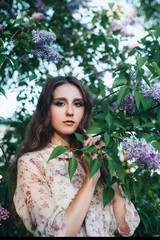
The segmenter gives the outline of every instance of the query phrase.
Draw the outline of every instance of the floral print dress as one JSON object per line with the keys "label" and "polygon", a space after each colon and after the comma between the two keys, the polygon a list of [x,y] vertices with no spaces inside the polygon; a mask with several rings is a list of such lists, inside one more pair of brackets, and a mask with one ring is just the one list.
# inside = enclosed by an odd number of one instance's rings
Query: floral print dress
{"label": "floral print dress", "polygon": [[[51,143],[41,151],[30,152],[25,154],[18,159],[18,166],[17,185],[13,200],[17,212],[27,229],[35,236],[40,237],[65,236],[66,230],[66,209],[75,197],[85,179],[85,172],[79,159],[77,168],[71,182],[68,173],[68,158],[72,157],[73,153],[71,152],[67,152],[49,161],[48,160],[53,148],[61,144],[54,138]],[[123,234],[120,230],[118,223],[114,215],[113,208],[113,204],[112,200],[104,209],[102,200],[103,186],[100,180],[98,182],[84,221],[77,235],[85,237],[92,236],[97,236],[114,237],[117,231],[124,236],[132,236],[140,221],[139,216],[132,202],[125,200],[127,212],[126,211],[125,219],[129,227],[130,231],[128,235]]]}

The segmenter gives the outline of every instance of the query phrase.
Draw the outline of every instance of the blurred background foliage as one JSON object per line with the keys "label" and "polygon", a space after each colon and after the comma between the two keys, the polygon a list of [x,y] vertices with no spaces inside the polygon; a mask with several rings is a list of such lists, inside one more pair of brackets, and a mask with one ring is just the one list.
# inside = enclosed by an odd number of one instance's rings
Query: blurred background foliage
{"label": "blurred background foliage", "polygon": [[[15,92],[19,106],[12,117],[5,120],[5,124],[9,127],[0,141],[1,152],[0,163],[0,204],[10,212],[10,217],[0,225],[0,236],[30,236],[23,226],[21,221],[12,208],[9,177],[7,170],[10,163],[15,155],[16,149],[23,139],[26,127],[34,110],[41,88],[48,79],[58,75],[73,75],[82,81],[92,92],[94,100],[94,109],[90,132],[95,135],[99,135],[106,144],[105,150],[115,161],[114,166],[107,165],[108,172],[112,175],[112,170],[117,170],[122,181],[126,195],[133,201],[140,215],[141,222],[133,236],[141,236],[156,237],[160,236],[160,176],[158,172],[148,169],[137,169],[133,171],[134,164],[118,157],[120,143],[124,138],[134,134],[139,138],[143,138],[154,146],[156,150],[160,152],[160,103],[151,97],[144,97],[139,81],[143,81],[150,89],[160,81],[160,36],[159,17],[160,5],[159,1],[138,1],[127,0],[134,5],[135,10],[130,13],[126,13],[123,6],[117,5],[115,1],[107,3],[105,7],[100,9],[90,6],[91,1],[47,0],[26,0],[28,1],[12,0],[8,1],[0,0],[0,98],[6,97],[8,92]],[[50,61],[33,55],[32,50],[36,47],[32,41],[32,30],[44,30],[55,33],[56,39],[50,46],[63,57],[60,61]],[[128,114],[120,103],[128,93],[134,97],[136,105],[133,114]],[[137,28],[136,32],[144,28],[145,34],[135,42],[134,34],[131,27]],[[27,107],[28,103],[33,106],[33,110]]]}

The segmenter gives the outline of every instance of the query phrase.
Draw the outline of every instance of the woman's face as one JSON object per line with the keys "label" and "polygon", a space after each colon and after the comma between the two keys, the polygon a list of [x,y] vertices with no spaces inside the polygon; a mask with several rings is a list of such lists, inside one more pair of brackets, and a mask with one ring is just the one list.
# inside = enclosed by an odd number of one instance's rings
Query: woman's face
{"label": "woman's face", "polygon": [[50,108],[51,116],[51,122],[52,126],[54,129],[54,137],[58,140],[63,141],[63,139],[67,141],[67,138],[69,141],[69,135],[73,134],[77,129],[83,117],[85,108],[84,105],[83,97],[81,92],[76,86],[69,83],[67,83],[57,87],[54,91],[53,96],[53,103],[52,103]]}

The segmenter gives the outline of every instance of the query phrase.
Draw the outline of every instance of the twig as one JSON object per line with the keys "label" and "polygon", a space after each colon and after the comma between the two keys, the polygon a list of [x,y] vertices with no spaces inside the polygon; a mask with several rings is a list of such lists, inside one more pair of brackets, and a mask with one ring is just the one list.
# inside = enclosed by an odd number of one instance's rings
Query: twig
{"label": "twig", "polygon": [[119,91],[120,90],[117,90],[113,92],[101,99],[97,105],[96,105],[95,109],[97,109],[98,105],[100,105],[102,101],[103,101],[107,98],[111,96],[113,94]]}
{"label": "twig", "polygon": [[137,196],[143,199],[151,205],[157,212],[158,213],[160,213],[160,211],[158,211],[155,207],[150,201],[139,195]]}
{"label": "twig", "polygon": [[5,153],[3,148],[2,147],[1,145],[0,147],[1,149],[5,159],[7,167],[8,165],[9,167],[9,162],[7,157]]}

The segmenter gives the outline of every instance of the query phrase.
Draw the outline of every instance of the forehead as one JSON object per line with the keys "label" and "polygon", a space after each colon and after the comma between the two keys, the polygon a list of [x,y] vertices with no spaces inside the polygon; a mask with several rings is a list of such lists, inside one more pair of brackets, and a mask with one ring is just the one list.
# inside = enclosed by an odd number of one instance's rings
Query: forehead
{"label": "forehead", "polygon": [[61,85],[57,87],[56,86],[56,90],[55,88],[53,95],[54,93],[54,98],[58,98],[62,97],[67,98],[83,98],[83,96],[80,90],[77,86],[74,85],[69,83],[66,83]]}

